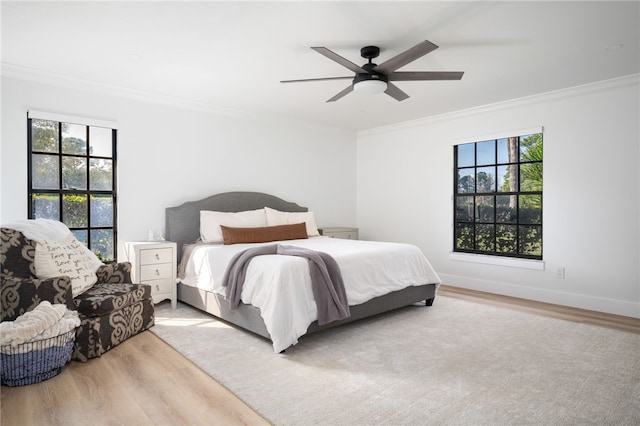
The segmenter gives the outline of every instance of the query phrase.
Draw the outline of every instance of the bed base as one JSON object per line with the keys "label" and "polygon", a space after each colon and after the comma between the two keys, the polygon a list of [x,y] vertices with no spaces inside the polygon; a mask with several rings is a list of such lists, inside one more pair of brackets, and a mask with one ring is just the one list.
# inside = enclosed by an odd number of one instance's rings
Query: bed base
{"label": "bed base", "polygon": [[[178,283],[178,299],[183,302],[198,309],[206,312],[228,323],[232,324],[270,340],[270,336],[260,314],[260,310],[254,306],[241,303],[237,310],[230,310],[228,301],[221,295],[194,287]],[[380,296],[358,305],[350,306],[351,317],[319,326],[316,320],[309,327],[305,335],[387,312],[419,302],[425,302],[425,306],[431,306],[435,298],[436,290],[436,284],[428,284],[420,286],[412,286]]]}

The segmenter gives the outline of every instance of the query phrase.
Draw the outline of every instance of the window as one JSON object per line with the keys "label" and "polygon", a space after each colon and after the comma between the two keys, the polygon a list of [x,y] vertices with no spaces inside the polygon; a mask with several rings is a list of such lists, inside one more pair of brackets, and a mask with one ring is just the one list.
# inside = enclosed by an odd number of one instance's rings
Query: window
{"label": "window", "polygon": [[542,130],[539,132],[461,144],[454,146],[454,252],[459,252],[542,260]]}
{"label": "window", "polygon": [[84,120],[44,113],[35,113],[30,111],[28,119],[28,214],[30,219],[40,218],[58,220],[68,226],[77,239],[85,244],[104,262],[116,260],[116,230],[117,205],[116,188],[116,147],[117,131],[110,124],[76,123]]}

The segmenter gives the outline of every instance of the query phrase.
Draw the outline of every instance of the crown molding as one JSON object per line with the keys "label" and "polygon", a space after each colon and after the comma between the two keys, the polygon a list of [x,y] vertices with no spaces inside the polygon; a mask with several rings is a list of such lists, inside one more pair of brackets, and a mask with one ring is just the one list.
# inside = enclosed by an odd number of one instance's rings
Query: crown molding
{"label": "crown molding", "polygon": [[38,69],[2,62],[2,76],[7,77],[78,90],[141,101],[161,104],[231,116],[240,116],[246,113],[228,108],[221,107],[207,103],[147,91],[100,83],[94,81],[50,72]]}
{"label": "crown molding", "polygon": [[208,113],[224,117],[273,124],[293,125],[302,127],[329,130],[355,134],[355,131],[346,130],[281,116],[226,107],[206,102],[189,99],[152,92],[96,82],[91,80],[74,77],[5,62],[1,62],[1,76],[70,89],[84,91],[96,94],[127,99],[200,112]]}
{"label": "crown molding", "polygon": [[538,94],[490,104],[422,118],[405,122],[363,130],[358,132],[358,136],[363,136],[410,128],[430,124],[441,121],[454,120],[482,113],[503,110],[530,104],[558,99],[622,87],[636,85],[640,84],[640,74],[638,73],[612,79],[600,81]]}

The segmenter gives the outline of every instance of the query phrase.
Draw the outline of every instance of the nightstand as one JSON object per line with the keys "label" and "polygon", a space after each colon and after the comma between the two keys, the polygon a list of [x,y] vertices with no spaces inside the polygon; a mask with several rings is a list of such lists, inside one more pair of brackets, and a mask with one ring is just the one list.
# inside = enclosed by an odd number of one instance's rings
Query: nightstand
{"label": "nightstand", "polygon": [[176,258],[177,246],[175,242],[155,241],[142,241],[138,242],[125,242],[125,251],[127,259],[132,265],[132,282],[152,285],[152,296],[154,303],[158,303],[163,300],[167,299],[171,299],[171,305],[174,310],[177,306],[177,295],[176,276],[177,262]]}
{"label": "nightstand", "polygon": [[357,240],[359,238],[358,233],[358,228],[346,227],[330,227],[326,228],[322,228],[320,231],[321,235],[327,236],[332,238],[351,239]]}

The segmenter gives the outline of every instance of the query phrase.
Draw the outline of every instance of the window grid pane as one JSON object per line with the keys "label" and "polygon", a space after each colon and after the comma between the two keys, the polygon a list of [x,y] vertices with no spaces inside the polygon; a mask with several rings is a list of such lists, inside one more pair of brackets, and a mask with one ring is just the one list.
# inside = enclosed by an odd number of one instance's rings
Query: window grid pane
{"label": "window grid pane", "polygon": [[471,193],[475,192],[475,168],[467,168],[465,169],[459,169],[458,174],[458,178],[457,193]]}
{"label": "window grid pane", "polygon": [[101,260],[114,258],[114,246],[113,242],[114,240],[113,233],[113,229],[92,229],[91,232],[91,246],[96,254]]}
{"label": "window grid pane", "polygon": [[90,155],[97,157],[112,157],[112,129],[91,126],[89,130],[90,140]]}
{"label": "window grid pane", "polygon": [[59,153],[59,123],[54,121],[42,120],[33,120],[32,129],[32,138],[33,152],[44,152]]}
{"label": "window grid pane", "polygon": [[99,227],[113,227],[113,196],[109,194],[105,195],[99,195],[93,194],[90,199],[90,219],[92,227],[98,228]]}
{"label": "window grid pane", "polygon": [[476,192],[482,193],[486,193],[495,192],[496,188],[495,167],[493,166],[491,167],[480,167],[476,169]]}
{"label": "window grid pane", "polygon": [[60,175],[59,170],[59,155],[33,154],[31,156],[31,172],[32,188],[41,190],[44,189],[58,189],[60,185],[59,180]]}
{"label": "window grid pane", "polygon": [[91,190],[100,191],[111,191],[113,187],[113,163],[111,159],[91,158],[89,171],[90,187]]}
{"label": "window grid pane", "polygon": [[82,125],[62,123],[62,141],[61,145],[63,154],[87,154],[87,127]]}
{"label": "window grid pane", "polygon": [[477,157],[476,165],[489,165],[496,163],[495,151],[496,153],[496,141],[492,140],[488,141],[480,142],[476,144]]}
{"label": "window grid pane", "polygon": [[60,216],[60,199],[59,194],[47,193],[32,193],[32,202],[31,217],[36,218],[59,220]]}
{"label": "window grid pane", "polygon": [[62,156],[62,175],[63,181],[62,188],[65,190],[85,190],[87,187],[87,161],[86,157],[74,157]]}

